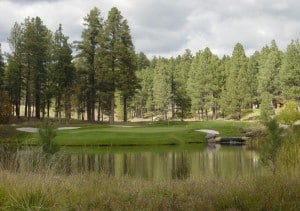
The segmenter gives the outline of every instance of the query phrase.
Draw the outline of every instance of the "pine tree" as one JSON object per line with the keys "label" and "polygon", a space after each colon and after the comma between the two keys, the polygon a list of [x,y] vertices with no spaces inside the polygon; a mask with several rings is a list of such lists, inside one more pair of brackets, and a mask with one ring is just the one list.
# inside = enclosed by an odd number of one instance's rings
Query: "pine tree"
{"label": "pine tree", "polygon": [[128,98],[132,96],[137,86],[137,79],[135,74],[136,66],[136,60],[134,48],[131,38],[130,31],[127,22],[122,16],[120,11],[114,6],[109,12],[108,17],[104,25],[104,32],[101,38],[101,48],[98,53],[98,57],[102,58],[102,62],[98,62],[102,69],[99,72],[99,77],[101,77],[100,86],[109,94],[110,108],[109,121],[112,125],[114,122],[115,99],[115,95],[116,89],[120,91],[123,98],[124,121],[127,121],[127,102]]}
{"label": "pine tree", "polygon": [[249,87],[250,101],[251,108],[255,107],[254,106],[254,105],[258,105],[258,83],[259,63],[259,59],[260,57],[259,52],[255,52],[249,59],[248,63],[247,86]]}
{"label": "pine tree", "polygon": [[188,84],[188,88],[192,102],[192,110],[197,112],[201,111],[201,117],[204,118],[204,113],[207,120],[208,118],[208,112],[211,108],[215,117],[216,110],[218,102],[220,92],[219,81],[220,79],[218,71],[219,62],[217,57],[211,53],[210,49],[206,48],[203,52],[198,52],[195,57],[192,64]]}
{"label": "pine tree", "polygon": [[0,44],[0,91],[4,89],[4,64],[5,66],[4,62],[4,59],[2,54],[1,43]]}
{"label": "pine tree", "polygon": [[121,66],[119,74],[119,79],[117,82],[117,86],[118,90],[120,90],[123,103],[123,121],[126,122],[127,120],[127,113],[128,101],[133,97],[135,93],[137,88],[139,88],[139,82],[136,75],[137,65],[137,60],[135,52],[134,47],[130,33],[130,30],[126,20],[124,20],[121,25],[122,26],[121,31],[121,37],[120,56],[120,60]]}
{"label": "pine tree", "polygon": [[237,43],[234,48],[230,62],[229,73],[226,83],[226,89],[228,101],[228,108],[230,113],[234,115],[235,118],[240,119],[241,117],[241,110],[246,107],[249,101],[249,91],[247,81],[248,76],[247,75],[247,58],[245,54],[243,46],[239,43]]}
{"label": "pine tree", "polygon": [[46,71],[46,65],[50,62],[50,57],[49,53],[51,42],[51,34],[47,27],[43,24],[42,20],[38,17],[29,19],[30,18],[25,19],[24,28],[24,39],[23,50],[25,54],[25,62],[26,70],[25,74],[26,86],[26,98],[27,116],[30,117],[31,113],[32,100],[34,101],[35,115],[36,118],[40,118],[41,110],[43,101],[43,97],[45,89],[44,89],[46,81],[47,76]]}
{"label": "pine tree", "polygon": [[100,45],[99,37],[103,32],[103,21],[100,15],[100,10],[95,7],[89,13],[84,19],[85,23],[84,24],[86,27],[82,33],[82,41],[77,42],[77,48],[79,51],[78,57],[82,57],[87,67],[87,82],[86,80],[87,86],[85,91],[86,93],[86,99],[87,121],[95,121],[95,114],[96,92],[96,53]]}
{"label": "pine tree", "polygon": [[142,52],[141,52],[136,55],[137,61],[137,70],[142,70],[150,66],[150,62],[146,55]]}
{"label": "pine tree", "polygon": [[86,66],[86,62],[84,57],[78,57],[74,60],[75,72],[74,84],[76,84],[76,86],[74,86],[74,91],[76,98],[75,106],[76,106],[77,115],[77,119],[80,120],[84,120],[85,118],[85,112],[87,99],[86,94],[87,86],[87,79],[88,67]]}
{"label": "pine tree", "polygon": [[286,51],[284,55],[282,67],[280,70],[280,82],[282,90],[282,95],[285,100],[294,100],[300,102],[300,45],[299,40],[295,40],[297,41],[292,41],[288,46]]}
{"label": "pine tree", "polygon": [[[154,79],[152,73],[151,76],[149,75],[150,71],[150,62],[146,55],[142,52],[141,52],[137,54],[136,53],[137,63],[137,67],[136,76],[138,80],[140,85],[136,91],[131,104],[132,111],[132,116],[135,117],[139,117],[144,118],[144,113],[147,112],[147,108],[146,103],[149,97],[152,96],[152,81],[154,80],[149,80],[150,78]],[[150,83],[151,88],[147,88]]]}
{"label": "pine tree", "polygon": [[[70,102],[71,88],[74,81],[75,73],[75,69],[72,63],[72,51],[71,46],[68,42],[68,38],[63,33],[62,29],[62,25],[58,25],[60,26],[54,34],[53,38],[52,61],[52,65],[49,69],[50,72],[49,75],[51,86],[51,90],[54,92],[49,94],[51,98],[52,93],[56,100],[55,105],[56,117],[61,119],[61,115],[62,105],[65,104],[65,116],[68,120],[71,116],[70,106]],[[50,97],[46,99],[50,102]],[[48,105],[48,112],[49,110],[49,102]]]}
{"label": "pine tree", "polygon": [[267,93],[271,98],[272,103],[274,108],[276,108],[278,99],[279,99],[281,93],[280,86],[279,75],[279,71],[281,67],[282,54],[279,50],[277,46],[275,41],[273,40],[270,47],[266,47],[263,49],[261,53],[260,68],[258,79],[258,89],[260,96],[267,95],[263,92],[267,92]]}
{"label": "pine tree", "polygon": [[15,107],[15,109],[16,117],[19,118],[20,116],[20,108],[21,92],[20,90],[22,81],[17,79],[20,79],[19,70],[18,72],[19,69],[16,62],[14,57],[10,55],[7,60],[7,65],[4,77],[5,82],[4,85],[6,90],[9,94],[11,102]]}
{"label": "pine tree", "polygon": [[188,94],[187,87],[188,78],[193,56],[190,50],[187,49],[183,55],[177,57],[176,62],[175,71],[174,76],[175,74],[174,84],[175,86],[174,101],[176,105],[176,109],[180,109],[180,117],[182,121],[186,114],[190,111],[191,107],[191,100]]}
{"label": "pine tree", "polygon": [[218,72],[220,73],[220,84],[219,86],[221,90],[220,91],[220,98],[219,102],[222,113],[223,118],[228,114],[230,113],[230,108],[229,110],[228,106],[230,103],[230,99],[228,95],[226,84],[228,79],[230,67],[230,57],[228,56],[222,56],[224,57],[220,60],[220,64],[218,68]]}
{"label": "pine tree", "polygon": [[137,76],[140,81],[140,87],[137,91],[136,95],[135,96],[136,103],[135,107],[135,111],[139,117],[144,117],[144,113],[147,112],[152,112],[154,107],[153,94],[153,79],[154,75],[153,73],[153,69],[149,67],[147,67],[137,72]]}
{"label": "pine tree", "polygon": [[6,86],[10,93],[10,96],[15,107],[15,112],[18,119],[20,116],[20,111],[22,94],[22,90],[24,86],[24,81],[25,63],[24,59],[23,40],[24,39],[23,34],[23,29],[21,25],[17,23],[16,22],[11,30],[10,35],[8,39],[12,53],[9,55],[8,59],[6,79]]}
{"label": "pine tree", "polygon": [[155,105],[156,109],[160,111],[162,114],[164,120],[167,120],[168,106],[171,104],[172,100],[171,79],[170,74],[170,67],[168,63],[167,59],[159,59],[156,65],[154,70],[153,85],[153,98]]}

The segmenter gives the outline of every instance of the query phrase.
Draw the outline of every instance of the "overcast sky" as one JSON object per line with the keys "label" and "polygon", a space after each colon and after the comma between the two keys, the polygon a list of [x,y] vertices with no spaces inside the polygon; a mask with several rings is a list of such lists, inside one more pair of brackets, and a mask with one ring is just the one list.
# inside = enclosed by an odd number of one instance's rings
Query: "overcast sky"
{"label": "overcast sky", "polygon": [[116,6],[128,21],[135,46],[137,51],[142,51],[150,57],[155,55],[162,56],[176,56],[183,53],[188,47],[194,53],[207,47],[220,56],[224,54],[230,55],[234,46],[237,42],[242,43],[248,55],[268,44],[274,39],[283,51],[292,40],[300,38],[300,0],[294,0],[0,0],[0,43],[2,43],[2,51],[9,51],[7,40],[10,30],[15,22],[23,22],[26,17],[34,17],[39,16],[51,31],[55,31],[61,22],[63,26],[64,33],[70,37],[70,41],[79,40],[83,29],[83,19],[92,8],[96,6],[100,9],[105,19],[111,7]]}

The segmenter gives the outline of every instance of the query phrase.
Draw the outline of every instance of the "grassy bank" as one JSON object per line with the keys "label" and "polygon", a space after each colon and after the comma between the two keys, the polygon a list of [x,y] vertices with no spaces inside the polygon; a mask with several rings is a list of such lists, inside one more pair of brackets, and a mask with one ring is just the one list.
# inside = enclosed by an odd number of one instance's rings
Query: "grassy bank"
{"label": "grassy bank", "polygon": [[[201,142],[205,141],[205,133],[194,131],[198,129],[211,129],[219,131],[221,136],[241,136],[239,128],[246,128],[250,123],[242,122],[220,121],[208,121],[206,122],[160,122],[140,123],[136,123],[116,125],[82,125],[82,128],[74,130],[57,131],[57,135],[54,140],[54,142],[60,145],[71,146],[89,146],[93,145],[104,146],[123,146],[146,145],[180,145],[178,144]],[[35,144],[37,139],[37,135],[34,135],[24,143],[31,144]]]}
{"label": "grassy bank", "polygon": [[74,175],[68,176],[45,174],[30,174],[24,175],[0,172],[0,209],[7,210],[299,210],[300,206],[300,178],[295,176],[287,178],[280,176],[262,176],[254,178],[225,179],[203,178],[202,180],[170,181],[165,181],[157,182],[126,178],[118,179],[102,175]]}
{"label": "grassy bank", "polygon": [[10,125],[0,125],[0,144],[7,143],[20,143],[27,139],[27,137],[31,135],[29,135],[23,132],[17,131],[15,127]]}

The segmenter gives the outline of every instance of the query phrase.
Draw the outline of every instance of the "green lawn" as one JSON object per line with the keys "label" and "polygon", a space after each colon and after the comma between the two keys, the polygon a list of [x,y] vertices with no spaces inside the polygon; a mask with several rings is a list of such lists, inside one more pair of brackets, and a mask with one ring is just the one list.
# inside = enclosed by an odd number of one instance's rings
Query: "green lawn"
{"label": "green lawn", "polygon": [[54,142],[60,145],[74,146],[105,145],[121,146],[140,145],[175,145],[193,142],[201,142],[205,141],[205,134],[200,132],[194,131],[198,129],[213,129],[219,131],[221,136],[241,136],[238,128],[245,127],[250,123],[242,122],[220,121],[208,121],[206,122],[169,122],[141,123],[131,124],[132,127],[123,127],[127,125],[116,125],[112,126],[106,125],[88,125],[76,130],[57,131],[57,135]]}
{"label": "green lawn", "polygon": [[[188,143],[192,143],[205,142],[205,133],[194,131],[201,129],[212,129],[220,132],[220,137],[233,137],[242,136],[239,129],[248,127],[252,123],[237,121],[212,121],[190,122],[185,122],[171,121],[169,122],[156,122],[130,123],[126,124],[122,123],[114,125],[90,124],[89,123],[78,125],[69,124],[68,126],[81,126],[81,129],[69,130],[58,130],[57,135],[54,139],[54,142],[60,145],[69,146],[132,146],[136,145],[140,146],[155,145],[178,145]],[[1,134],[1,128],[3,134],[7,134],[7,131],[10,131],[10,135],[5,135],[6,139],[15,136],[14,133],[23,140],[23,144],[37,144],[38,134],[27,133],[16,131],[15,127],[8,126],[0,128],[0,136]],[[22,124],[21,124],[16,127],[22,127]],[[59,125],[63,127],[67,125]],[[25,127],[29,127],[26,124]]]}

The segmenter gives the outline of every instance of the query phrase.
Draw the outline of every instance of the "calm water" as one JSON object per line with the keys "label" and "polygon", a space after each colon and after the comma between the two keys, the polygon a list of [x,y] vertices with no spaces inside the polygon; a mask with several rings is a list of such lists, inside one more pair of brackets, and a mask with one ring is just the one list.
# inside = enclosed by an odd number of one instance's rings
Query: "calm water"
{"label": "calm water", "polygon": [[[196,145],[176,146],[138,147],[130,147],[94,148],[90,147],[84,148],[67,148],[63,149],[59,159],[59,163],[53,164],[62,172],[68,174],[94,172],[105,173],[117,177],[128,176],[136,178],[141,178],[157,180],[168,179],[185,179],[189,178],[196,179],[204,176],[231,177],[247,176],[255,174],[259,174],[261,170],[258,161],[258,155],[256,151],[247,149],[247,146],[229,146],[217,145],[195,144]],[[38,166],[40,159],[34,149],[27,149],[17,150],[11,147],[4,150],[2,146],[0,156],[0,168],[5,169],[12,168],[16,171],[20,171],[23,169],[34,169]]]}

